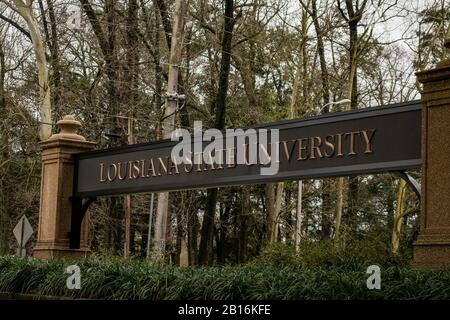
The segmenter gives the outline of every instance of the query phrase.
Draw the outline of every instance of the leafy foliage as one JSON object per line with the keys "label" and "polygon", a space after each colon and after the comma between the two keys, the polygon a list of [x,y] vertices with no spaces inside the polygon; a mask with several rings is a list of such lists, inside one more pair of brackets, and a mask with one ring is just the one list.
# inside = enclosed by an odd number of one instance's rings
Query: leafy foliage
{"label": "leafy foliage", "polygon": [[274,243],[267,245],[259,256],[253,260],[251,264],[257,265],[284,266],[291,266],[318,267],[326,269],[340,268],[348,270],[360,270],[372,264],[387,266],[406,266],[410,258],[410,252],[404,249],[399,255],[393,255],[387,243],[376,237],[372,239],[334,242],[330,240],[314,241],[305,240],[300,243],[299,251],[297,253],[293,247],[280,242]]}
{"label": "leafy foliage", "polygon": [[[0,292],[25,293],[40,295],[66,296],[76,298],[109,299],[285,299],[450,299],[450,270],[434,271],[414,270],[408,267],[391,265],[382,269],[382,279],[381,290],[368,290],[366,286],[366,267],[356,268],[334,267],[330,268],[297,266],[274,266],[248,265],[240,267],[184,268],[154,265],[141,261],[122,260],[104,261],[91,259],[74,262],[54,260],[46,261],[5,256],[0,258]],[[81,268],[81,290],[70,290],[66,288],[66,280],[68,276],[64,271],[66,266],[75,263]]]}

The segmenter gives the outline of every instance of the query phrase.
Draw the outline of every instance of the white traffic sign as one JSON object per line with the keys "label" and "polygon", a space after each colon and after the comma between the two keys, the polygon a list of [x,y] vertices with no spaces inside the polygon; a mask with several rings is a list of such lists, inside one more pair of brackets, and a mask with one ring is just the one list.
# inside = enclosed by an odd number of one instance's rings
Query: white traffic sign
{"label": "white traffic sign", "polygon": [[25,246],[26,242],[29,240],[33,232],[33,229],[30,223],[25,215],[23,215],[13,230],[14,235],[19,244],[19,249],[18,247],[17,253],[18,255],[23,257],[26,255]]}

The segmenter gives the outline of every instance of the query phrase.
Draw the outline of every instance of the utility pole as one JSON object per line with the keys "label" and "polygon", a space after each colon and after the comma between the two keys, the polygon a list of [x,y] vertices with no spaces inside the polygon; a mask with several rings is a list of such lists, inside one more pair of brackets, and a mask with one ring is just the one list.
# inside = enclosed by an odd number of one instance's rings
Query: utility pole
{"label": "utility pole", "polygon": [[[165,112],[162,126],[163,138],[167,139],[171,137],[171,134],[175,127],[175,115],[178,103],[178,96],[177,89],[178,85],[179,67],[181,62],[182,42],[184,25],[185,5],[185,0],[175,0],[174,20],[172,28],[172,33],[170,53],[167,91],[165,98]],[[170,222],[169,205],[169,192],[163,192],[158,194],[157,213],[155,227],[155,233],[154,237],[155,245],[155,259],[160,260],[165,249],[168,238],[168,226]]]}

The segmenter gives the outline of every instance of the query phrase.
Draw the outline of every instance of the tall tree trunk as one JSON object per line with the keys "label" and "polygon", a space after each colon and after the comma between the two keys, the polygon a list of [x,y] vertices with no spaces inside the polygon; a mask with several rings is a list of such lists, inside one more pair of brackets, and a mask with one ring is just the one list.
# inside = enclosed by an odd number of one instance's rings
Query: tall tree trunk
{"label": "tall tree trunk", "polygon": [[41,13],[44,28],[45,40],[50,51],[51,59],[50,58],[51,71],[51,75],[49,79],[52,93],[51,98],[51,103],[54,115],[57,120],[64,115],[60,111],[59,105],[59,101],[61,93],[61,76],[59,58],[59,56],[57,26],[53,3],[53,0],[46,0],[50,24],[50,31],[46,17],[46,10],[45,12],[43,1],[39,0],[38,2]]}
{"label": "tall tree trunk", "polygon": [[50,21],[50,31],[46,17],[46,13],[43,2],[42,0],[38,0],[42,20],[44,29],[45,41],[50,51],[51,57],[50,56],[51,74],[49,80],[50,85],[52,94],[51,97],[51,102],[53,114],[57,120],[58,119],[63,116],[60,112],[59,107],[59,101],[61,81],[59,61],[58,42],[58,38],[56,24],[57,24],[52,0],[46,0]]}
{"label": "tall tree trunk", "polygon": [[[124,68],[123,84],[120,97],[122,108],[128,115],[128,139],[127,144],[134,144],[134,117],[137,100],[137,85],[139,53],[138,32],[138,5],[137,0],[129,0],[128,3],[126,23],[126,51],[127,53]],[[131,237],[132,203],[131,195],[124,196],[125,218],[125,240],[124,257],[128,256],[133,245],[134,238]]]}
{"label": "tall tree trunk", "polygon": [[[354,7],[352,0],[345,0],[347,14],[346,15],[341,7],[341,0],[337,1],[338,8],[342,16],[348,25],[350,41],[349,50],[349,77],[348,81],[349,85],[348,96],[351,102],[350,105],[350,109],[357,109],[358,101],[357,69],[358,55],[358,24],[361,19],[368,0],[357,1]],[[348,209],[345,224],[348,224],[349,231],[353,234],[356,232],[357,224],[358,186],[359,188],[358,178],[349,178],[348,201]],[[335,236],[337,237],[339,234],[342,217],[342,213],[344,186],[343,178],[339,178],[338,183],[336,217],[336,227]]]}
{"label": "tall tree trunk", "polygon": [[344,179],[343,177],[339,177],[337,183],[337,192],[336,209],[335,230],[335,234],[334,236],[335,240],[338,240],[341,232],[342,219],[343,205],[343,197],[344,183]]}
{"label": "tall tree trunk", "polygon": [[248,231],[248,222],[250,199],[250,194],[248,188],[243,187],[242,191],[241,208],[239,215],[239,226],[238,249],[238,263],[245,263],[247,260],[247,253]]}
{"label": "tall tree trunk", "polygon": [[51,136],[52,130],[52,118],[51,95],[45,50],[39,28],[39,24],[33,13],[32,2],[25,2],[22,0],[14,0],[14,5],[13,9],[19,13],[26,22],[33,44],[33,45],[38,73],[38,78],[40,105],[39,111],[41,124],[39,132],[40,140],[46,140]]}
{"label": "tall tree trunk", "polygon": [[51,54],[52,76],[51,78],[53,86],[52,105],[55,114],[58,118],[63,116],[60,110],[60,101],[62,93],[61,78],[61,74],[59,56],[59,49],[58,47],[59,39],[57,31],[57,24],[53,2],[53,0],[47,0],[47,5],[49,13],[50,25],[50,29],[51,49],[50,47]]}
{"label": "tall tree trunk", "polygon": [[[289,114],[289,118],[291,119],[295,118],[300,111],[295,108],[297,103],[299,90],[300,82],[306,73],[307,63],[306,59],[305,52],[306,43],[308,39],[308,16],[305,7],[302,11],[301,30],[301,41],[299,51],[299,64],[295,73],[293,85],[293,90],[290,103]],[[303,181],[299,180],[297,182],[298,190],[297,195],[296,218],[296,227],[294,235],[294,239],[296,248],[298,251],[301,236],[302,208],[303,195],[302,191],[303,187]],[[305,86],[303,86],[303,90],[305,93]]]}
{"label": "tall tree trunk", "polygon": [[224,209],[220,211],[220,227],[218,231],[218,237],[219,241],[217,243],[217,258],[218,264],[222,265],[225,264],[226,248],[227,234],[228,228],[228,220],[230,215],[231,209],[231,204],[229,199],[226,200],[224,204]]}
{"label": "tall tree trunk", "polygon": [[331,193],[332,181],[331,179],[323,179],[321,182],[321,194],[322,198],[321,215],[321,239],[328,239],[331,237],[332,221],[332,197]]}
{"label": "tall tree trunk", "polygon": [[[120,114],[122,103],[121,98],[124,97],[120,94],[119,87],[119,81],[118,77],[119,61],[117,58],[116,38],[118,25],[115,0],[105,0],[105,8],[104,13],[106,20],[107,31],[103,30],[101,23],[89,0],[80,0],[81,5],[84,12],[88,18],[100,47],[105,64],[104,66],[106,75],[108,80],[107,88],[108,96],[108,110],[110,122],[106,125],[114,132],[123,136],[119,141],[110,141],[109,147],[127,143],[124,134],[124,127],[120,122],[120,118],[115,117]],[[118,197],[111,197],[109,204],[108,213],[112,223],[108,224],[105,228],[105,233],[107,241],[106,247],[120,253],[122,249],[122,231],[123,201],[119,201]]]}
{"label": "tall tree trunk", "polygon": [[269,183],[265,185],[266,208],[267,230],[267,238],[269,243],[276,242],[278,235],[278,220],[281,209],[281,205],[284,186],[283,181],[278,183]]}
{"label": "tall tree trunk", "polygon": [[188,251],[189,265],[197,265],[198,263],[198,256],[197,241],[198,237],[199,223],[197,213],[195,210],[188,215],[188,225],[187,223],[188,231]]}
{"label": "tall tree trunk", "polygon": [[[328,70],[325,55],[325,51],[323,39],[323,31],[318,19],[317,6],[317,0],[312,0],[312,10],[311,12],[317,40],[317,47],[319,58],[321,72],[322,92],[322,104],[326,106],[322,109],[322,113],[329,113],[330,94]],[[332,214],[331,212],[332,208],[331,203],[330,184],[331,180],[326,179],[321,180],[322,197],[321,220],[321,235],[322,239],[330,238],[331,232],[331,218]]]}
{"label": "tall tree trunk", "polygon": [[393,254],[398,254],[400,243],[401,226],[403,221],[403,213],[405,209],[406,182],[403,179],[399,179],[398,189],[397,194],[397,198],[396,209],[394,213],[394,220],[392,232],[391,245],[391,249]]}
{"label": "tall tree trunk", "polygon": [[[225,121],[226,99],[228,88],[228,81],[231,63],[232,38],[235,21],[233,13],[234,9],[234,0],[226,0],[225,4],[224,25],[221,48],[221,60],[219,78],[219,84],[218,89],[214,103],[215,117],[215,128],[220,130],[224,128]],[[199,252],[199,264],[204,265],[210,264],[210,258],[212,255],[214,223],[214,219],[216,211],[217,195],[218,191],[216,187],[207,191],[207,204],[203,220]]]}
{"label": "tall tree trunk", "polygon": [[[350,105],[350,109],[353,110],[357,109],[358,102],[357,71],[357,49],[358,42],[357,23],[349,22],[350,44],[350,53],[349,76],[350,82],[349,97],[351,101]],[[356,232],[358,222],[357,219],[358,202],[359,184],[359,180],[357,176],[349,178],[348,189],[347,204],[348,208],[345,223],[348,227],[350,233],[354,235]]]}
{"label": "tall tree trunk", "polygon": [[[327,64],[326,65],[325,50],[323,40],[323,32],[318,19],[317,10],[317,3],[316,5],[317,0],[312,0],[312,15],[313,23],[315,28],[317,39],[317,48],[318,52],[321,71],[322,92],[323,102],[324,106],[330,102],[329,90],[330,92],[329,85],[329,80]],[[324,108],[323,107],[322,112],[326,113],[330,111],[328,106]]]}

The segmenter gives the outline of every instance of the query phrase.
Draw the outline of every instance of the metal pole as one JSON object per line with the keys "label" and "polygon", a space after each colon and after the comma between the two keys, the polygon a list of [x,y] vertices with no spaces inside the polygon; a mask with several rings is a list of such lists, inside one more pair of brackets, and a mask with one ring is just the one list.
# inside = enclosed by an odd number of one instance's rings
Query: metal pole
{"label": "metal pole", "polygon": [[298,180],[298,187],[297,208],[297,219],[296,224],[295,243],[296,251],[298,251],[301,237],[302,217],[302,191],[303,185],[302,180]]}
{"label": "metal pole", "polygon": [[[130,253],[131,235],[131,195],[126,195],[125,198],[125,238],[124,257],[128,257]],[[128,145],[132,144],[134,143],[133,128],[133,119],[131,113],[128,118]]]}
{"label": "metal pole", "polygon": [[147,247],[147,259],[151,258],[150,257],[150,253],[151,237],[151,232],[153,216],[154,206],[154,193],[152,193],[151,196],[150,210],[149,217],[148,228]]}
{"label": "metal pole", "polygon": [[23,254],[23,245],[24,231],[25,223],[25,219],[26,218],[22,217],[22,223],[20,243],[19,250],[19,256],[24,258],[25,254]]}

